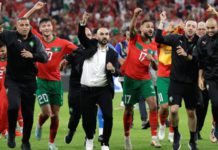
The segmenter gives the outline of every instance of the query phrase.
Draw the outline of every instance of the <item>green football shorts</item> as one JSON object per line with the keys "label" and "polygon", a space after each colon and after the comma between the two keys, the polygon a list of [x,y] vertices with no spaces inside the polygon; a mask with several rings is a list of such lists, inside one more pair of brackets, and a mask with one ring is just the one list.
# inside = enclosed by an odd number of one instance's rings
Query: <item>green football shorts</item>
{"label": "green football shorts", "polygon": [[123,100],[125,105],[129,105],[133,106],[135,104],[139,102],[140,98],[144,98],[145,99],[150,97],[155,96],[155,92],[154,87],[152,81],[153,80],[136,80],[126,76],[124,78],[123,95]]}
{"label": "green football shorts", "polygon": [[158,97],[159,103],[160,105],[165,104],[167,104],[169,101],[168,95],[168,91],[170,80],[170,78],[166,77],[158,77],[157,80],[157,85]]}
{"label": "green football shorts", "polygon": [[37,89],[36,93],[39,105],[41,106],[47,104],[62,106],[63,104],[63,91],[62,82],[60,81],[55,81],[47,80],[39,78],[37,78]]}

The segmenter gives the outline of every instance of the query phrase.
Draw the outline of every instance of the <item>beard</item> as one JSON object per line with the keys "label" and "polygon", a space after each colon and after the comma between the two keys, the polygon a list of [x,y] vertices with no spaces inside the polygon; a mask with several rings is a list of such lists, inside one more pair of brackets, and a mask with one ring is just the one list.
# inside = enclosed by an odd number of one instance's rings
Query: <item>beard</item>
{"label": "beard", "polygon": [[108,42],[108,40],[104,38],[104,39],[98,41],[100,45],[106,45]]}
{"label": "beard", "polygon": [[146,33],[144,33],[144,37],[150,39],[148,40],[152,40],[153,36],[153,35],[154,34],[150,35]]}

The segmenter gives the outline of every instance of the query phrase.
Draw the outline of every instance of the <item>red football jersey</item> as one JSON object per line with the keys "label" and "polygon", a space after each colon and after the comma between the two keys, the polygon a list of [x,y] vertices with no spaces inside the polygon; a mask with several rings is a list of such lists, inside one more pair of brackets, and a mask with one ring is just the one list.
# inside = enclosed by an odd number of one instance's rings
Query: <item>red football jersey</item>
{"label": "red football jersey", "polygon": [[6,90],[4,86],[5,74],[6,67],[7,63],[6,61],[0,61],[0,100],[1,98],[0,103],[0,123],[1,121],[0,126],[0,132],[5,131],[3,130],[7,129],[8,125],[7,115],[8,103],[6,92]]}
{"label": "red football jersey", "polygon": [[48,42],[46,42],[43,38],[36,30],[32,29],[33,34],[35,34],[41,41],[45,47],[46,50],[49,57],[49,61],[46,64],[42,63],[37,63],[38,69],[38,77],[43,79],[55,81],[59,81],[61,80],[60,71],[59,65],[64,55],[69,54],[78,47],[74,45],[74,44],[66,40],[55,37],[54,38],[52,41]]}
{"label": "red football jersey", "polygon": [[157,48],[157,45],[155,41],[153,39],[152,42],[148,43],[143,42],[143,41],[140,35],[138,34],[137,34],[132,38],[130,39],[128,47],[128,52],[127,57],[122,68],[124,75],[128,76],[128,77],[139,80],[147,80],[151,79],[151,78],[149,70],[150,61],[146,59],[147,54],[152,54],[156,61],[157,57],[157,53],[156,55]]}

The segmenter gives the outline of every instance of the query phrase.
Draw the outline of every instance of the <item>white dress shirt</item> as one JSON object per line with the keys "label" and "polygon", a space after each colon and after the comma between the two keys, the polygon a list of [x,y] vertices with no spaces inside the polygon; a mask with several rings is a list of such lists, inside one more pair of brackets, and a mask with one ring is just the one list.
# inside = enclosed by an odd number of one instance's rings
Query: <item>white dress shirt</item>
{"label": "white dress shirt", "polygon": [[83,68],[82,72],[81,81],[80,80],[81,85],[89,86],[90,87],[103,87],[107,85],[107,81],[105,69],[106,65],[106,55],[108,48],[108,47],[101,49],[98,45],[98,49],[96,53],[90,58],[84,61]]}

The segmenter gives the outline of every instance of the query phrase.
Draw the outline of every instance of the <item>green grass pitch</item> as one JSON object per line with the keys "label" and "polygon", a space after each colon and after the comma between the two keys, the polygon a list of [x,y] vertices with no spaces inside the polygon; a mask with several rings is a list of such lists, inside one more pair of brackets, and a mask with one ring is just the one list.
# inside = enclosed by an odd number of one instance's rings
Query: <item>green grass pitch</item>
{"label": "green grass pitch", "polygon": [[[82,128],[81,121],[79,125],[76,133],[71,144],[64,144],[64,138],[68,131],[67,125],[69,117],[67,99],[67,92],[64,95],[64,104],[60,111],[60,121],[58,133],[56,137],[56,141],[55,142],[59,150],[84,150],[84,132]],[[123,109],[119,106],[121,97],[121,93],[117,93],[113,101],[114,108],[113,115],[114,113],[113,128],[112,135],[110,141],[110,150],[123,150],[124,135],[123,132]],[[151,138],[150,134],[150,130],[141,130],[141,123],[139,115],[139,112],[136,108],[134,115],[134,126],[131,132],[131,137],[133,146],[133,150],[149,150],[156,149],[149,145]],[[44,150],[48,149],[48,145],[49,131],[50,119],[45,123],[43,127],[43,132],[41,141],[37,141],[34,136],[35,127],[37,118],[40,110],[37,102],[35,108],[35,115],[33,128],[31,138],[31,144],[33,150]],[[218,144],[211,143],[209,139],[209,135],[211,127],[211,112],[210,108],[209,108],[204,127],[201,133],[204,140],[199,141],[198,144],[200,150],[214,150],[218,149]],[[184,108],[182,107],[180,111],[180,118],[179,129],[182,135],[181,143],[182,145],[181,150],[188,150],[189,132],[187,124],[187,116]],[[172,148],[171,144],[167,141],[167,137],[165,140],[161,142],[162,146],[160,149],[165,150],[171,150]],[[0,139],[0,150],[8,150],[6,143],[7,143],[6,139]],[[100,150],[100,145],[97,141],[98,134],[98,130],[96,130],[95,146],[94,150]],[[21,138],[17,136],[16,140],[17,146],[14,150],[19,150],[21,143]],[[166,133],[166,138],[168,135]],[[168,134],[168,128],[167,131]]]}

